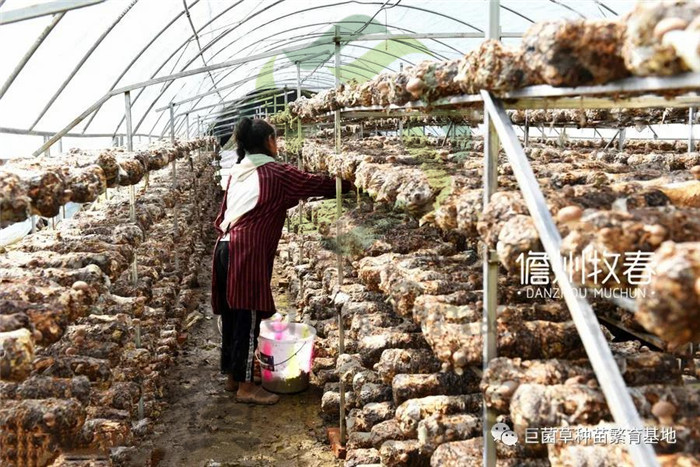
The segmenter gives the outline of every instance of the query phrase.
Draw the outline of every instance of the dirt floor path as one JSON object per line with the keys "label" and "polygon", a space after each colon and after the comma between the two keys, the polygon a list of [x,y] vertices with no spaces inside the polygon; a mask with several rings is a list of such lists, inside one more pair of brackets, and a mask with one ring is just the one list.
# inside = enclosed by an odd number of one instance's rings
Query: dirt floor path
{"label": "dirt floor path", "polygon": [[[189,332],[189,337],[167,378],[167,397],[169,405],[156,425],[154,435],[145,447],[151,459],[145,463],[160,467],[181,466],[193,467],[208,466],[338,466],[343,464],[335,459],[327,443],[324,425],[319,415],[321,390],[312,388],[298,395],[284,395],[276,406],[259,406],[236,403],[233,393],[224,392],[225,377],[219,374],[219,335],[216,318],[212,316],[207,293],[202,304],[203,317]],[[201,283],[208,289],[208,261],[202,272]],[[277,297],[278,307],[286,305],[285,296]]]}

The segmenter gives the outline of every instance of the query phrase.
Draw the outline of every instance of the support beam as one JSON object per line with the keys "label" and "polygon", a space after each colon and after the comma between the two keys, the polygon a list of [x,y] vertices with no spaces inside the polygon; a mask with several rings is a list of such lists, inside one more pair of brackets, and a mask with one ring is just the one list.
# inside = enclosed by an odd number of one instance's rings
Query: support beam
{"label": "support beam", "polygon": [[2,98],[30,59],[45,39],[51,32],[62,18],[64,17],[65,13],[59,13],[53,17],[51,22],[42,32],[22,58],[5,82],[0,90],[0,99]]}
{"label": "support beam", "polygon": [[5,11],[0,16],[0,25],[10,24],[16,22],[28,20],[43,16],[61,13],[72,10],[86,7],[98,4],[106,0],[60,0],[46,3],[31,5],[26,7]]}
{"label": "support beam", "polygon": [[[487,369],[490,361],[497,357],[497,338],[496,321],[497,299],[498,265],[496,252],[490,249],[489,245],[484,245],[482,254],[484,283],[482,329],[484,333],[483,356],[483,370]],[[484,211],[492,195],[497,189],[497,174],[498,154],[500,145],[498,135],[492,120],[488,113],[484,111],[484,126],[485,130],[483,188],[483,205]],[[495,440],[491,434],[491,430],[496,421],[496,413],[484,405],[483,410],[483,435],[484,444],[482,465],[486,467],[496,467],[496,453]],[[486,33],[486,38],[500,40],[500,0],[488,0],[487,8],[488,18]]]}
{"label": "support beam", "polygon": [[620,151],[624,150],[624,146],[626,142],[626,128],[622,127],[619,131],[618,138],[618,148]]}
{"label": "support beam", "polygon": [[[497,305],[498,263],[496,253],[488,245],[484,245],[482,254],[484,283],[482,328],[484,333],[483,360],[483,371],[487,369],[490,361],[497,357],[497,342],[496,325]],[[499,146],[499,139],[490,117],[485,113],[484,173],[483,178],[483,208],[484,212],[492,196],[497,190],[497,170]],[[496,419],[496,415],[494,411],[484,406],[483,411],[483,435],[485,446],[483,454],[483,466],[494,467],[496,458],[495,441],[491,433],[491,429]]]}
{"label": "support beam", "polygon": [[[0,127],[0,134],[10,134],[28,136],[42,136],[51,137],[57,133],[53,131],[47,131],[29,130],[13,128]],[[114,134],[110,133],[92,133],[88,134],[76,133],[66,133],[61,136],[63,137],[78,138],[114,138],[118,136],[125,136],[125,133]],[[144,134],[134,134],[134,136],[143,137],[153,137],[156,135]],[[55,142],[59,142],[62,138],[58,138]]]}
{"label": "support beam", "polygon": [[[302,222],[303,218],[303,201],[299,201],[298,207],[299,213],[299,219],[298,232],[300,236],[299,255],[299,264],[303,263],[303,250],[304,242]],[[301,76],[300,61],[295,62],[296,66],[297,74],[297,99],[301,98]],[[297,119],[298,123],[298,137],[300,141],[303,136],[303,131],[302,126],[301,119]],[[302,169],[302,159],[299,155],[297,163],[299,169]]]}
{"label": "support beam", "polygon": [[[480,39],[484,39],[484,34],[477,32],[470,33],[448,32],[446,33],[418,33],[396,34],[379,34],[357,35],[341,35],[341,42],[396,40],[440,39],[466,39],[464,38]],[[516,38],[521,38],[523,34],[515,32],[508,32],[500,35],[501,37]]]}
{"label": "support beam", "polygon": [[[127,151],[133,151],[132,118],[132,105],[130,92],[124,92],[125,102],[125,119],[126,123]],[[130,221],[135,224],[136,221],[135,202],[136,198],[135,193],[135,187],[133,184],[129,186],[129,207]],[[131,264],[131,277],[132,283],[135,287],[138,282],[137,256],[134,253],[134,258]]]}
{"label": "support beam", "polygon": [[[170,136],[171,144],[175,144],[175,127],[174,104],[171,103],[170,110]],[[173,219],[174,239],[177,239],[179,235],[179,230],[178,217],[179,211],[177,201],[173,209]],[[177,188],[177,170],[176,165],[177,159],[174,159],[171,164],[172,187],[175,191]],[[177,251],[172,252],[174,256],[175,270],[179,269],[179,260]]]}
{"label": "support beam", "polygon": [[694,133],[694,125],[695,109],[690,106],[688,114],[689,115],[688,120],[689,129],[688,144],[688,152],[694,152],[695,146]]}
{"label": "support beam", "polygon": [[[342,216],[342,180],[339,173],[336,176],[336,232],[337,240],[340,241],[342,232],[340,220]],[[346,440],[345,413],[345,390],[343,382],[341,378],[339,391],[340,401],[340,442],[344,447]],[[335,59],[335,83],[336,87],[340,85],[340,46],[339,27],[336,25],[334,41],[335,47],[334,51]],[[334,115],[335,155],[338,160],[341,156],[341,135],[340,114],[340,110],[335,110]],[[338,289],[340,291],[344,279],[342,247],[339,246],[337,257]],[[339,340],[339,354],[345,353],[344,336],[344,325],[341,308],[338,312]]]}
{"label": "support beam", "polygon": [[525,115],[524,136],[524,143],[525,147],[529,147],[529,128],[530,130],[529,123],[529,115],[527,111],[525,111]]}
{"label": "support beam", "polygon": [[[51,153],[50,151],[50,147],[46,147],[45,152],[44,150],[44,155],[48,157]],[[49,139],[49,137],[48,136],[44,136],[44,142],[46,143]]]}

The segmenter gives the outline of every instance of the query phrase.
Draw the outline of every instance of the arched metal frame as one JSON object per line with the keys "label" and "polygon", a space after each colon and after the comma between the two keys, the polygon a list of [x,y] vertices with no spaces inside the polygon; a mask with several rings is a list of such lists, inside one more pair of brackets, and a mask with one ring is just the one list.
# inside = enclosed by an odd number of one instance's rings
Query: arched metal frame
{"label": "arched metal frame", "polygon": [[[308,35],[293,36],[295,37],[282,39],[273,43],[267,50],[273,49],[272,48],[281,42],[285,42],[285,45],[295,42],[308,40],[310,36]],[[436,54],[426,48],[419,48],[411,44],[407,44],[402,41],[398,41],[405,44],[417,49],[417,51],[430,55],[436,58],[440,58],[444,59],[447,58],[439,54]],[[225,73],[225,76],[220,80],[217,83],[222,81],[225,77],[234,72],[241,67],[237,67],[233,69],[228,71],[222,71],[222,74]],[[391,56],[396,59],[402,58],[384,51],[378,51],[384,53]],[[366,49],[371,49],[368,47],[362,46],[358,44],[353,44],[353,47],[363,48]],[[318,37],[322,37],[327,36],[330,38],[327,33],[322,33],[315,36]],[[398,28],[391,26],[396,29],[413,33],[413,31],[407,30],[403,28]],[[460,54],[463,53],[453,47],[447,46]],[[153,132],[158,121],[160,121],[161,115],[157,120],[152,129]],[[365,60],[358,57],[351,57],[356,60],[366,61]],[[222,51],[231,46],[235,40],[226,46]],[[413,65],[413,63],[407,60],[403,60],[408,64]],[[319,23],[319,25],[329,24],[335,24],[333,23]],[[280,33],[266,37],[268,38],[274,37]],[[290,28],[289,30],[295,30],[300,28],[298,27],[294,28]],[[115,128],[115,133],[119,131],[119,127]],[[442,42],[436,39],[432,39],[442,44]],[[144,120],[146,115],[144,115],[141,120]],[[264,38],[259,41],[263,41],[267,38]],[[362,23],[360,22],[351,22],[354,23]],[[286,29],[283,33],[288,31]],[[390,25],[385,25],[388,27]],[[197,103],[193,104],[196,105]]]}
{"label": "arched metal frame", "polygon": [[[163,62],[151,76],[152,79],[180,53],[182,59],[190,42],[196,41],[200,32],[213,33],[220,32],[200,48],[181,70],[186,70],[199,57],[204,58],[203,52],[211,49],[225,37],[238,30],[249,21],[264,13],[268,14],[287,0],[279,0],[270,4],[256,7],[248,13],[244,19],[232,25],[227,25],[205,31],[212,24],[222,18],[235,7],[241,4],[243,0],[237,2],[223,9],[207,20],[203,26],[193,31],[191,35]],[[264,27],[269,27],[277,22],[288,20],[301,13],[352,4],[379,6],[370,19],[369,24],[383,10],[394,8],[416,11],[444,18],[475,31],[482,32],[481,29],[461,19],[442,12],[401,3],[391,4],[387,1],[382,2],[376,1],[348,0],[328,4],[312,6],[292,13],[282,14],[266,22]],[[182,16],[186,16],[186,10],[200,4],[200,0],[194,0],[185,4],[183,10],[178,12],[133,58],[110,88],[110,94],[127,73],[139,60],[147,50],[153,46],[168,28],[177,22]],[[48,111],[58,96],[90,57],[85,55],[75,67],[66,81],[48,103],[33,124],[32,128]],[[578,15],[582,14],[577,8],[569,6],[567,1],[549,0],[552,4]],[[518,11],[516,6],[499,5],[499,7],[529,22],[534,21]],[[41,34],[37,39],[38,44],[30,48],[18,65],[22,66],[30,60],[33,53],[40,45]],[[617,15],[615,11],[600,0],[592,0],[604,16],[603,9],[612,14]],[[104,38],[112,32],[113,24],[100,37],[93,45],[87,55],[92,54]],[[165,92],[178,77],[166,82],[154,101],[154,105],[163,96]],[[97,110],[92,113],[81,132],[85,133],[101,108],[98,104]],[[219,49],[214,55],[220,54],[242,39],[239,37]],[[144,121],[153,108],[151,104],[140,121]],[[311,27],[309,24],[291,29],[301,29]],[[174,70],[180,60],[178,58],[173,66]],[[140,0],[133,0],[128,8]],[[389,28],[399,29],[391,25],[384,24]],[[198,86],[200,90],[203,84],[201,81]],[[288,37],[279,42],[289,41]],[[117,20],[125,15],[125,10]],[[120,121],[116,131],[122,126]],[[443,46],[450,47],[449,45],[442,43]],[[142,94],[140,89],[137,97]],[[46,35],[46,29],[42,34]]]}
{"label": "arched metal frame", "polygon": [[29,60],[59,22],[64,16],[65,12],[54,15],[51,22],[40,34],[35,41],[22,58],[5,82],[0,90],[0,100],[3,97]]}
{"label": "arched metal frame", "polygon": [[[246,83],[253,79],[256,79],[262,75],[257,75],[252,77],[244,78],[242,81],[241,85]],[[151,129],[151,132],[154,132],[156,127],[158,123],[161,119],[163,115],[162,112]],[[357,57],[351,57],[353,59],[378,65],[376,62],[372,62],[368,60]],[[272,71],[273,72],[283,68],[288,68],[294,63],[289,63],[291,64],[282,65],[278,68]],[[223,96],[222,101],[224,101],[229,97],[231,93],[241,87],[237,86],[235,89],[230,92],[225,96]],[[396,59],[401,58],[385,51],[379,51],[386,54],[387,54]],[[211,94],[211,88],[202,96],[204,97]],[[231,73],[238,69],[238,67],[234,69],[227,72],[227,76]],[[353,44],[356,46],[362,48],[369,49],[369,47]],[[197,103],[201,101],[201,98],[194,103],[192,108],[197,105]],[[366,78],[370,78],[374,75],[365,75]],[[412,65],[413,63],[407,60],[403,60]],[[341,58],[346,55],[341,54]],[[165,123],[167,127],[170,123]],[[226,87],[222,87],[218,89],[223,89]],[[115,132],[118,132],[118,127]],[[324,60],[321,64],[325,63]],[[348,64],[348,66],[352,65],[353,64]],[[267,73],[262,76],[268,75]],[[237,85],[240,82],[236,82]],[[227,87],[231,85],[226,85]]]}
{"label": "arched metal frame", "polygon": [[[228,71],[224,77],[219,81],[217,83],[222,81],[226,77],[237,70],[244,65],[240,65],[240,66]],[[152,104],[152,105],[144,115],[142,118],[142,122],[144,120],[147,115],[148,111],[150,111],[155,104],[155,102],[159,99],[156,99]],[[402,58],[392,54],[385,51],[379,51],[382,53],[389,55],[394,58],[397,59]],[[251,77],[252,79],[256,79],[259,77],[265,75],[255,75],[257,76],[250,77],[245,79],[244,81],[246,82],[250,81]],[[366,62],[373,63],[375,62],[369,62],[368,60],[359,58],[360,57],[352,57],[353,59]],[[153,130],[162,117],[162,114],[160,115],[156,121],[153,128]],[[359,47],[361,48],[370,49],[367,47],[358,45],[354,44],[353,46]],[[223,97],[223,101],[227,98],[230,93]],[[115,133],[119,131],[119,127],[115,128]],[[206,94],[207,95],[211,94],[210,90],[211,90],[211,87],[210,89]],[[405,60],[405,61],[410,64],[414,64],[413,63],[407,60]],[[371,76],[365,76],[369,79],[374,75],[369,75]],[[304,38],[303,37],[298,40],[303,40]],[[322,64],[326,62],[325,61],[320,63]],[[138,124],[136,128],[140,127],[138,126]],[[223,86],[222,88],[219,89],[223,89]],[[193,104],[196,105],[197,103]]]}
{"label": "arched metal frame", "polygon": [[[138,0],[134,0],[117,19],[97,40],[70,74],[35,120],[30,129],[33,129],[50,108],[55,101],[82,67],[92,53],[107,36],[126,13]],[[248,21],[278,5],[286,0],[280,0],[262,10],[254,12],[236,25],[230,28],[207,43],[194,58],[189,61],[183,70],[192,64],[196,58],[224,37]],[[118,82],[154,42],[178,19],[185,14],[186,9],[191,8],[200,1],[195,0],[169,22],[136,56],[120,75],[110,89],[112,92]],[[243,1],[240,1],[224,9],[198,29],[164,61],[150,77],[154,78],[164,66],[200,32]],[[297,11],[289,15],[284,15],[269,21],[267,25],[305,12],[352,3],[359,3],[367,5],[380,5],[379,12],[387,3],[374,2],[345,1],[332,4],[317,6]],[[444,14],[417,7],[399,4],[398,7],[418,10],[447,18],[481,32],[478,28],[470,24]],[[140,125],[155,104],[153,103],[136,126],[134,131],[137,131]],[[95,118],[96,112],[86,124],[82,131],[84,133]],[[141,89],[133,99],[132,106],[137,101],[143,91]],[[156,100],[160,99],[165,90],[170,86],[170,82],[163,89]],[[116,133],[124,122],[123,117],[114,133]],[[222,50],[232,45],[236,40],[226,45]]]}
{"label": "arched metal frame", "polygon": [[[346,1],[329,5],[320,6],[299,10],[291,14],[279,17],[267,23],[266,26],[283,19],[287,19],[293,16],[315,10],[349,3],[380,4],[377,2],[359,2]],[[135,132],[139,129],[144,120],[172,83],[171,81],[164,86],[159,95],[155,98],[135,127]],[[202,53],[214,44],[253,17],[253,15],[213,39],[202,49]],[[233,46],[241,38],[237,38],[223,47],[215,55]],[[174,55],[176,51],[161,65],[151,77],[152,79]],[[186,69],[194,62],[196,56],[183,67],[181,71]],[[477,28],[461,21],[451,18],[460,23],[476,29],[478,32],[482,32]],[[124,122],[123,117],[115,129],[115,134]],[[139,91],[134,98],[133,102],[137,101],[143,91]],[[411,8],[426,11],[425,9],[415,7],[405,6],[405,8]],[[184,42],[177,50],[186,45]],[[300,37],[308,39],[308,35]],[[446,16],[446,15],[435,13],[441,16]],[[212,24],[210,20],[207,24]],[[287,39],[282,39],[279,41],[284,41]],[[280,35],[279,31],[276,35]],[[232,54],[229,58],[233,58]],[[282,2],[277,2],[276,5]]]}
{"label": "arched metal frame", "polygon": [[139,0],[132,0],[131,2],[122,12],[98,38],[95,42],[82,57],[78,64],[59,87],[50,99],[32,124],[29,129],[33,130],[61,94],[86,62],[103,41]]}
{"label": "arched metal frame", "polygon": [[[153,36],[153,37],[136,55],[117,78],[111,86],[109,92],[114,90],[119,82],[146,51],[176,22],[179,18],[185,14],[185,9],[173,17],[156,35]],[[96,112],[94,112],[84,127],[83,132],[84,133],[90,125],[101,109],[101,105]],[[191,8],[201,0],[195,0],[187,7]]]}

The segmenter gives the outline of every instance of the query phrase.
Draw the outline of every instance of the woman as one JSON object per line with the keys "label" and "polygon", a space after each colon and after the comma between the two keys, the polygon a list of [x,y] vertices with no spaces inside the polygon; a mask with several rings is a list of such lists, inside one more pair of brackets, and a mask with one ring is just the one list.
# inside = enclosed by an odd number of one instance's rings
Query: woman
{"label": "woman", "polygon": [[[261,404],[275,404],[280,398],[253,383],[254,356],[261,320],[270,317],[276,312],[270,285],[275,255],[285,219],[286,211],[297,204],[299,200],[314,196],[331,197],[335,195],[335,179],[327,177],[305,173],[288,164],[276,162],[277,148],[274,128],[263,120],[242,118],[235,131],[238,160],[231,168],[222,172],[222,183],[226,182],[226,192],[215,225],[219,235],[214,254],[212,285],[212,305],[214,313],[222,316],[222,337],[221,372],[228,375],[227,389],[233,390],[238,382],[237,401]],[[350,191],[351,183],[343,181],[343,192]]]}

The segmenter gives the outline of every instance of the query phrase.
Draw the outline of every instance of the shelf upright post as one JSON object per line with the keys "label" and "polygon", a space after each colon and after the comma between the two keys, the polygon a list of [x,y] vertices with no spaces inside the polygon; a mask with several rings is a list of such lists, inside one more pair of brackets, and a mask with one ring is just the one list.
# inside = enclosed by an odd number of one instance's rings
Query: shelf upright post
{"label": "shelf upright post", "polygon": [[[197,178],[194,169],[192,158],[191,151],[187,150],[187,159],[189,163],[190,168],[192,177],[192,188],[193,200],[195,207],[196,212],[196,216],[199,222],[200,216],[199,204],[198,195],[198,187]],[[189,142],[190,138],[189,112],[185,112],[185,118],[186,138]],[[199,149],[198,152],[199,155]]]}
{"label": "shelf upright post", "polygon": [[[174,102],[171,102],[169,106],[170,114],[170,134],[171,144],[175,144],[175,125]],[[173,235],[173,240],[176,244],[179,233],[178,217],[179,213],[177,202],[176,201],[173,211],[173,226],[174,230]],[[176,158],[174,158],[171,164],[172,184],[173,191],[177,189],[177,179]],[[179,269],[179,259],[176,249],[174,252],[174,260],[176,272]]]}
{"label": "shelf upright post", "polygon": [[[283,89],[284,89],[284,110],[285,112],[288,108],[288,94],[289,92],[287,86],[285,85]],[[287,123],[285,120],[284,124],[284,128],[285,140],[287,136]],[[287,153],[285,150],[285,162],[287,162]]]}
{"label": "shelf upright post", "polygon": [[[127,151],[133,151],[133,138],[132,115],[132,105],[130,91],[125,91],[124,95],[125,101],[126,144]],[[129,185],[130,207],[130,222],[136,223],[135,202],[135,185]],[[138,272],[136,251],[134,251],[134,258],[131,264],[131,279],[134,286],[138,285]],[[141,348],[141,331],[140,320],[136,319],[133,324],[135,328],[135,348]],[[142,393],[138,402],[138,419],[144,419],[144,401]],[[149,175],[147,170],[146,175]]]}
{"label": "shelf upright post", "polygon": [[[127,149],[129,152],[133,151],[133,137],[132,114],[132,105],[130,91],[124,92],[125,104],[126,141]],[[136,221],[135,204],[135,187],[133,184],[129,186],[129,210],[130,222],[135,223]],[[131,277],[132,283],[135,287],[138,282],[137,255],[134,251],[134,258],[131,264]]]}
{"label": "shelf upright post", "polygon": [[[482,255],[484,284],[483,299],[482,331],[484,335],[483,358],[483,370],[487,369],[490,361],[497,357],[497,345],[496,322],[498,270],[498,263],[496,253],[489,245],[484,245]],[[497,174],[498,154],[500,145],[498,135],[489,115],[485,112],[484,116],[485,122],[484,167],[483,184],[483,210],[485,211],[491,197],[497,191]],[[484,413],[483,434],[484,443],[483,466],[494,466],[496,458],[495,441],[491,434],[491,428],[495,422],[496,416],[495,412],[484,405],[483,409]]]}
{"label": "shelf upright post", "polygon": [[618,148],[620,151],[624,150],[624,146],[626,142],[626,129],[627,128],[623,127],[619,130],[618,139]]}
{"label": "shelf upright post", "polygon": [[[497,357],[497,344],[496,321],[497,299],[498,265],[496,253],[489,245],[484,245],[482,254],[483,270],[483,314],[482,318],[483,348],[483,370],[487,369],[490,361]],[[489,113],[484,110],[484,161],[483,184],[483,206],[484,210],[497,189],[497,173],[498,155],[500,144],[497,132]],[[495,411],[488,409],[484,402],[483,407],[483,451],[482,466],[487,467],[495,467],[497,459],[495,441],[491,433],[496,417]],[[500,40],[500,0],[489,0],[487,5],[488,11],[488,20],[486,32],[486,38]]]}
{"label": "shelf upright post", "polygon": [[[50,147],[47,147],[45,151],[44,150],[44,155],[47,157],[51,156],[50,155]],[[45,136],[43,137],[44,141],[44,145],[45,144],[48,142],[49,138],[49,136]]]}
{"label": "shelf upright post", "polygon": [[[404,140],[404,125],[403,120],[400,116],[398,119],[398,132],[399,140],[402,144]],[[403,63],[402,61],[399,65],[400,72],[403,72]]]}
{"label": "shelf upright post", "polygon": [[529,111],[525,110],[525,116],[524,137],[524,143],[525,147],[529,147],[529,117],[528,112]]}
{"label": "shelf upright post", "polygon": [[[300,201],[298,205],[299,215],[299,219],[298,232],[300,237],[299,252],[299,265],[303,262],[303,246],[304,241],[302,223],[304,202]],[[301,75],[300,62],[296,60],[297,82],[297,100],[301,98]],[[301,148],[301,141],[303,137],[303,132],[301,119],[297,119],[298,140]],[[301,154],[301,152],[298,157],[297,163],[299,170],[303,169]]]}
{"label": "shelf upright post", "polygon": [[[336,221],[337,248],[339,248],[337,256],[338,291],[340,291],[342,286],[344,277],[343,264],[343,257],[341,241],[342,193],[342,179],[340,175],[341,147],[341,136],[340,109],[334,110],[334,119],[335,151],[337,168],[336,179],[336,206],[337,210]],[[345,445],[346,439],[345,414],[345,391],[344,384],[341,377],[339,388],[340,426],[340,441],[341,445]],[[340,84],[340,33],[339,26],[335,26],[334,44],[335,44],[335,83],[336,89]],[[342,312],[342,307],[338,312],[339,342],[339,354],[345,353],[344,342],[344,326]]]}
{"label": "shelf upright post", "polygon": [[695,143],[693,131],[694,131],[694,127],[695,109],[692,107],[689,108],[688,117],[689,132],[688,141],[688,153],[694,152]]}
{"label": "shelf upright post", "polygon": [[[529,162],[519,142],[501,102],[485,91],[480,91],[484,101],[484,112],[489,115],[500,136],[502,144],[512,168],[519,187],[539,235],[550,265],[572,318],[613,417],[618,428],[625,430],[643,430],[644,425],[638,413],[592,307],[583,296],[577,293],[565,269],[561,255],[561,237]],[[635,466],[658,467],[658,462],[651,444],[630,444],[629,451]]]}

